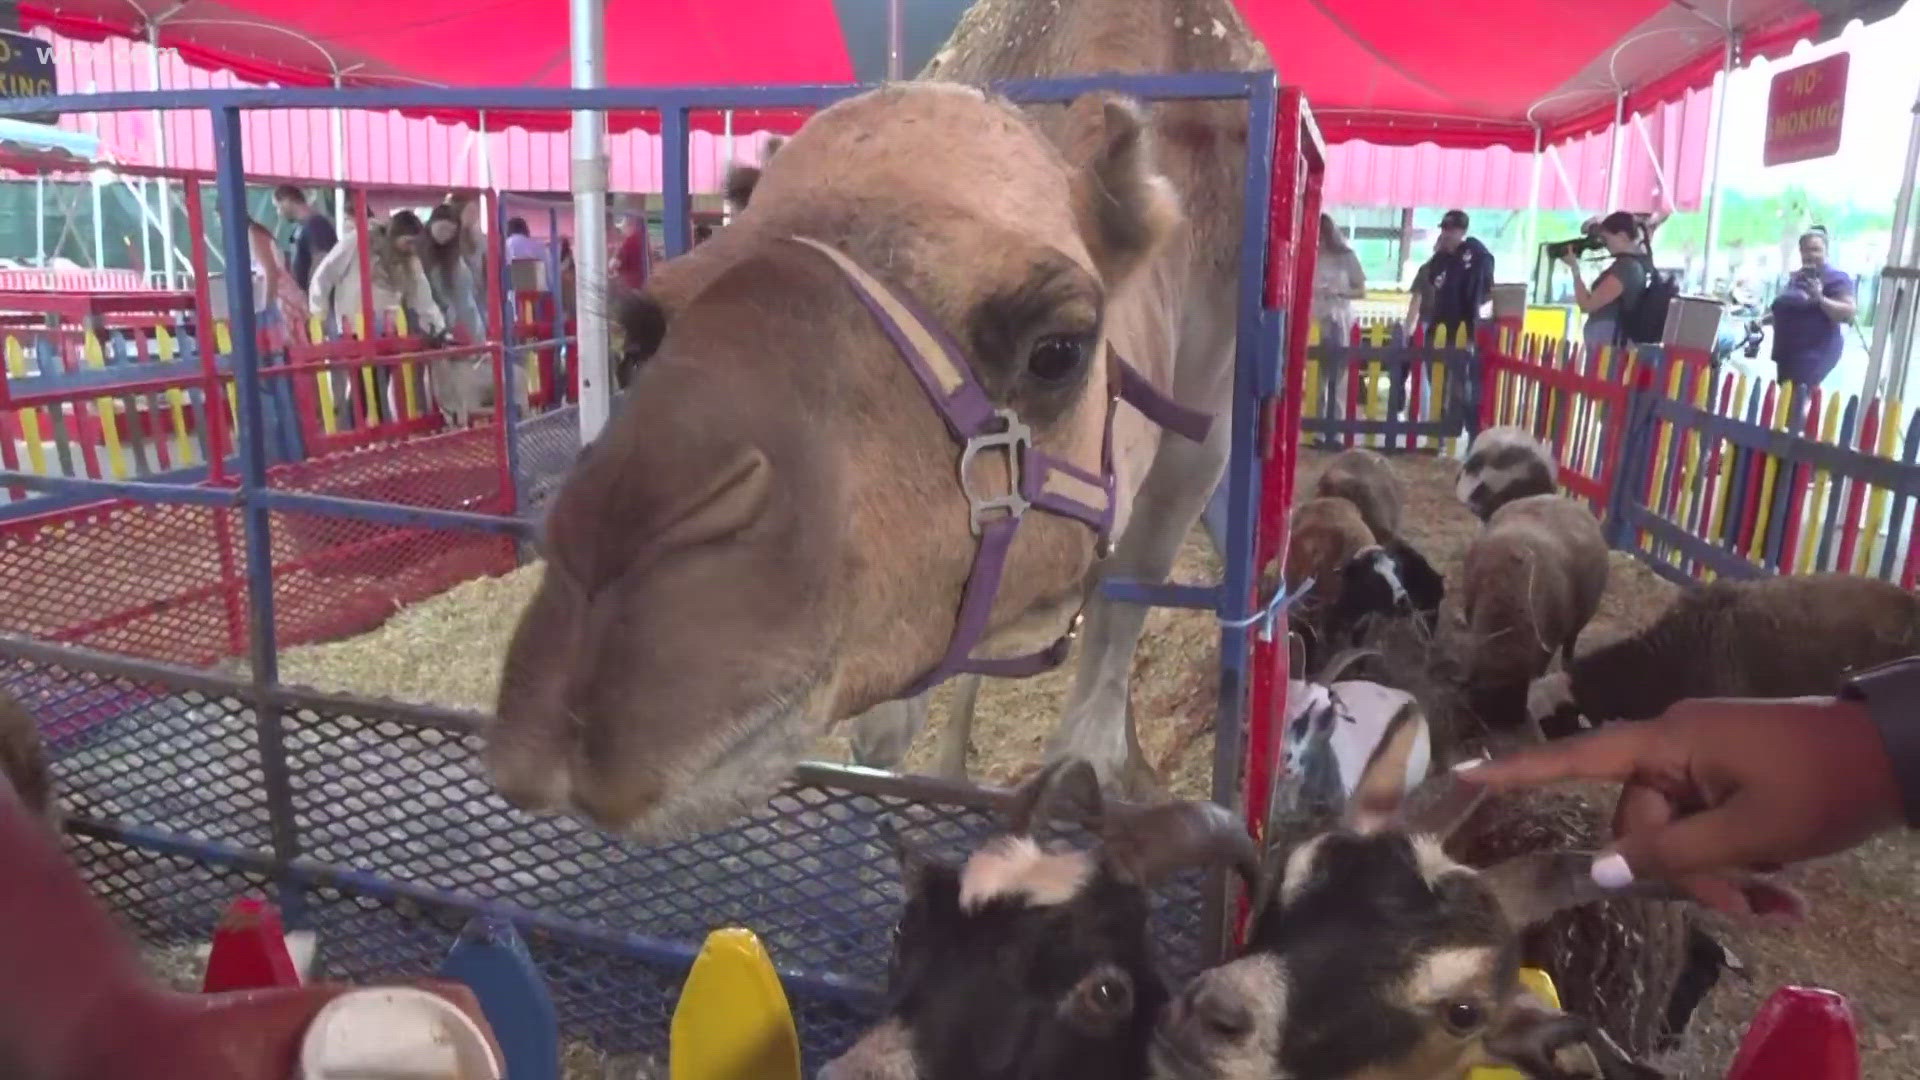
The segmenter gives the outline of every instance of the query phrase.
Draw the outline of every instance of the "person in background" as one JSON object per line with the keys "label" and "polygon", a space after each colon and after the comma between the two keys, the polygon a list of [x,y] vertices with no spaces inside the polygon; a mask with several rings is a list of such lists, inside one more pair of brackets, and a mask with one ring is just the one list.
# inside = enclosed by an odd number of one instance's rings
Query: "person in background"
{"label": "person in background", "polygon": [[1838,363],[1844,348],[1843,324],[1852,323],[1857,311],[1853,281],[1849,276],[1827,264],[1828,238],[1825,229],[1816,226],[1799,237],[1799,248],[1802,264],[1759,322],[1774,326],[1772,354],[1779,381],[1817,388]]}
{"label": "person in background", "polygon": [[[1311,304],[1311,316],[1319,330],[1322,346],[1348,346],[1355,319],[1353,301],[1364,298],[1366,285],[1364,270],[1357,256],[1330,215],[1322,213],[1319,223],[1318,253]],[[1324,363],[1321,367],[1324,396],[1323,416],[1345,416],[1347,409],[1347,371],[1345,367]]]}
{"label": "person in background", "polygon": [[1671,879],[1707,905],[1730,913],[1769,914],[1754,907],[1755,894],[1728,877],[1845,851],[1884,831],[1920,827],[1920,657],[1912,657],[1857,675],[1836,697],[1763,700],[1692,700],[1679,702],[1655,720],[1616,724],[1457,770],[1457,776],[1493,790],[1512,790],[1574,780],[1622,783],[1614,821],[1615,842],[1592,863],[1591,876],[1603,888],[1616,889],[1640,879]]}
{"label": "person in background", "polygon": [[637,291],[643,286],[651,267],[651,254],[645,214],[629,210],[623,216],[627,231],[611,263],[611,270],[618,282],[627,289]]}
{"label": "person in background", "polygon": [[524,260],[542,260],[545,256],[544,245],[531,237],[529,227],[525,219],[516,216],[508,219],[506,226],[506,235],[504,243],[504,257],[509,262]]}
{"label": "person in background", "polygon": [[[296,340],[303,340],[308,311],[306,293],[294,281],[270,229],[249,218],[248,225],[254,284],[254,308],[268,334],[269,345],[274,348],[284,347],[287,334],[299,335]],[[269,311],[276,313],[278,325],[264,318]]]}
{"label": "person in background", "polygon": [[290,240],[289,270],[296,285],[303,291],[308,289],[315,269],[337,243],[336,229],[330,219],[310,206],[304,191],[293,185],[281,185],[275,189],[274,200],[280,216],[294,225]]}
{"label": "person in background", "polygon": [[[446,333],[446,324],[415,248],[425,228],[415,213],[401,209],[386,222],[369,222],[364,230],[371,239],[369,263],[372,271],[371,293],[375,311],[384,314],[395,309],[406,309],[413,330],[437,337]],[[360,230],[349,229],[315,270],[308,291],[309,306],[323,321],[348,331],[362,312],[359,260]]]}
{"label": "person in background", "polygon": [[416,239],[417,251],[434,298],[449,328],[460,341],[479,341],[486,335],[481,300],[481,256],[483,241],[477,224],[478,204],[468,198],[454,198],[435,206],[428,216],[424,233]]}
{"label": "person in background", "polygon": [[564,236],[559,238],[557,251],[559,267],[560,287],[560,298],[563,309],[570,319],[574,313],[576,282],[576,269],[575,256],[570,238]]}
{"label": "person in background", "polygon": [[1428,262],[1433,293],[1432,309],[1426,313],[1429,327],[1445,327],[1451,334],[1464,325],[1469,335],[1473,333],[1484,307],[1490,304],[1495,268],[1494,257],[1482,242],[1469,235],[1470,219],[1464,211],[1454,209],[1446,212],[1441,219],[1435,254]]}
{"label": "person in background", "polygon": [[1615,211],[1598,223],[1598,237],[1613,258],[1589,288],[1582,275],[1579,253],[1570,251],[1562,255],[1562,261],[1571,271],[1575,303],[1586,315],[1582,341],[1589,353],[1622,343],[1624,315],[1637,304],[1651,277],[1650,260],[1645,254],[1639,220],[1630,211]]}

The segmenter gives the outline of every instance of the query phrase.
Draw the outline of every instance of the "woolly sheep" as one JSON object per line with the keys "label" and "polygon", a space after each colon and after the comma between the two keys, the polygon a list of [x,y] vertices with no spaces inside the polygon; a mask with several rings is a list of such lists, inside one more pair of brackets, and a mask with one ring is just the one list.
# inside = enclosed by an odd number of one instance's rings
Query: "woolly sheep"
{"label": "woolly sheep", "polygon": [[1526,497],[1556,493],[1557,489],[1557,463],[1552,450],[1523,429],[1511,426],[1499,426],[1482,431],[1472,441],[1466,458],[1456,478],[1455,496],[1484,522],[1504,505]]}
{"label": "woolly sheep", "polygon": [[1498,727],[1516,725],[1525,720],[1528,684],[1546,672],[1556,651],[1569,663],[1578,636],[1597,611],[1608,577],[1608,549],[1596,519],[1582,503],[1558,495],[1536,495],[1509,503],[1494,513],[1466,553],[1461,608],[1466,627],[1469,653],[1465,676],[1470,700],[1483,721]]}
{"label": "woolly sheep", "polygon": [[1920,597],[1876,579],[1840,574],[1819,574],[1746,580],[1718,580],[1683,593],[1651,627],[1573,661],[1566,670],[1538,680],[1528,694],[1528,711],[1548,735],[1564,734],[1579,727],[1581,716],[1593,723],[1653,718],[1681,699],[1704,697],[1786,697],[1834,694],[1852,673],[1920,652]]}
{"label": "woolly sheep", "polygon": [[1402,505],[1404,501],[1401,481],[1389,461],[1382,455],[1370,449],[1358,448],[1344,451],[1333,458],[1321,474],[1314,487],[1315,497],[1343,498],[1354,504],[1377,542],[1385,544],[1398,537]]}

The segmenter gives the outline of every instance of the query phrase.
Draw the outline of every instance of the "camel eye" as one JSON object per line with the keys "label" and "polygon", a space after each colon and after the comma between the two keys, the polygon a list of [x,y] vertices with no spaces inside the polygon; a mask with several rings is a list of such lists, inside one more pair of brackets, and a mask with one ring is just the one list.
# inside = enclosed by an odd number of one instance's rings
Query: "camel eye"
{"label": "camel eye", "polygon": [[1036,342],[1029,354],[1027,361],[1028,370],[1036,378],[1044,382],[1060,382],[1070,377],[1078,370],[1086,352],[1086,342],[1081,338],[1056,334]]}

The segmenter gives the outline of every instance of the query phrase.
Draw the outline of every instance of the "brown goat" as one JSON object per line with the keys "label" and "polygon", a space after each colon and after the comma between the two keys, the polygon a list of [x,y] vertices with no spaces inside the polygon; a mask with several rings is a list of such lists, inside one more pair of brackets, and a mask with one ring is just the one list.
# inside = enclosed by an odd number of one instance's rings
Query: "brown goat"
{"label": "brown goat", "polygon": [[1396,472],[1384,456],[1370,449],[1356,448],[1347,450],[1334,457],[1321,474],[1314,488],[1314,496],[1346,499],[1355,505],[1377,542],[1384,545],[1398,536],[1403,501],[1402,484]]}
{"label": "brown goat", "polygon": [[1608,579],[1608,548],[1595,517],[1582,503],[1557,495],[1537,495],[1511,502],[1495,512],[1466,553],[1462,609],[1470,644],[1466,675],[1469,693],[1482,720],[1501,726],[1524,722],[1527,686],[1547,670],[1556,651],[1570,664],[1576,638],[1596,613]]}

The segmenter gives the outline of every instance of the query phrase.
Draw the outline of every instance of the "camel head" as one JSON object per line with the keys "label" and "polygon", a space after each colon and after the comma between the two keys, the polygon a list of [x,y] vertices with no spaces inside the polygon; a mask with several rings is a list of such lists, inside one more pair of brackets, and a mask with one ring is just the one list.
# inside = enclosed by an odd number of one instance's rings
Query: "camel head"
{"label": "camel head", "polygon": [[[658,836],[713,825],[762,799],[834,723],[913,688],[942,666],[981,541],[970,496],[963,490],[961,442],[855,281],[865,273],[916,306],[934,333],[946,336],[992,409],[1016,417],[1045,458],[1099,479],[1112,397],[1118,393],[1104,338],[1105,313],[1180,220],[1173,188],[1154,169],[1140,112],[1095,96],[1067,110],[1071,137],[1047,140],[1014,106],[973,89],[935,83],[894,84],[835,105],[815,116],[752,178],[745,211],[707,243],[662,267],[620,313],[632,363],[626,403],[581,457],[555,500],[543,538],[548,570],[512,637],[486,756],[497,788],[519,806],[577,812],[606,828]],[[1067,514],[1024,514],[1008,549],[974,655],[1028,654],[1061,638],[1084,604],[1100,531]],[[1007,491],[1008,454],[980,452],[965,459],[965,486],[976,496]],[[1126,485],[1103,495],[1116,534],[1126,515]]]}

